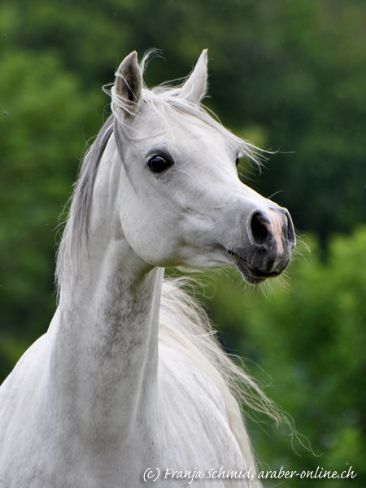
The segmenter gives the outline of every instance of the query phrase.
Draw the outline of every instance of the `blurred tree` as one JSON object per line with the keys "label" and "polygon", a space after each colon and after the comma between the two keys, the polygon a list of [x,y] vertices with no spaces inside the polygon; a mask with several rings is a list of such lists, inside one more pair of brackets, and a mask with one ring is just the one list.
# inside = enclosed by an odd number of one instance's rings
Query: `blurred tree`
{"label": "blurred tree", "polygon": [[0,78],[1,108],[0,120],[1,150],[0,179],[2,183],[0,198],[2,217],[0,224],[0,269],[1,283],[0,304],[1,310],[0,339],[9,361],[6,369],[1,371],[1,377],[9,369],[22,348],[14,346],[12,337],[20,336],[23,347],[45,330],[54,308],[52,272],[55,248],[54,241],[58,218],[66,197],[71,192],[71,182],[75,177],[76,168],[85,142],[85,133],[89,134],[95,128],[96,114],[101,111],[100,100],[95,94],[89,95],[81,87],[74,75],[66,72],[52,55],[26,53],[15,51],[1,56],[2,73]]}

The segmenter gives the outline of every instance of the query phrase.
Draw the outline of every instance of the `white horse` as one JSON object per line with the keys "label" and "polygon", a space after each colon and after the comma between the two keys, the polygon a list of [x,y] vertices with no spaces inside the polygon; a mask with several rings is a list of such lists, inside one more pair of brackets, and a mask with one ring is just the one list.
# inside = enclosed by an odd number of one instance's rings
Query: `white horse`
{"label": "white horse", "polygon": [[[139,66],[135,51],[127,56],[118,68],[111,92],[112,112],[84,159],[58,255],[59,304],[48,331],[27,350],[0,389],[0,487],[11,488],[133,488],[150,481],[159,486],[187,486],[191,477],[199,487],[261,486],[257,479],[247,480],[244,471],[255,472],[254,461],[236,395],[243,388],[245,403],[254,404],[249,389],[257,394],[256,408],[271,409],[270,405],[255,383],[227,357],[212,336],[204,314],[175,282],[162,280],[166,266],[187,266],[193,268],[236,266],[251,284],[281,273],[288,263],[296,240],[289,212],[249,188],[239,180],[235,163],[242,155],[255,160],[255,148],[232,134],[211,117],[200,105],[207,86],[207,54],[204,50],[191,74],[180,87],[170,88],[164,85],[149,91],[143,84],[144,60]],[[230,470],[235,470],[238,481],[224,480]]]}

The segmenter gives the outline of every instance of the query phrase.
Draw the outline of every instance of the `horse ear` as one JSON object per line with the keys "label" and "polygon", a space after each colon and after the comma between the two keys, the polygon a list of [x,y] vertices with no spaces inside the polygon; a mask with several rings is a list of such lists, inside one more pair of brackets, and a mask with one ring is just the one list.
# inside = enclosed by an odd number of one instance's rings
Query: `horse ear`
{"label": "horse ear", "polygon": [[141,71],[139,65],[138,66],[137,52],[133,51],[121,62],[115,74],[115,82],[114,86],[116,95],[122,99],[122,102],[126,102],[126,114],[131,115],[135,110],[141,96],[142,86],[143,84]]}
{"label": "horse ear", "polygon": [[207,70],[207,49],[204,49],[201,54],[193,70],[186,81],[183,85],[180,91],[179,96],[188,100],[193,103],[198,104],[206,94],[207,88],[208,71]]}

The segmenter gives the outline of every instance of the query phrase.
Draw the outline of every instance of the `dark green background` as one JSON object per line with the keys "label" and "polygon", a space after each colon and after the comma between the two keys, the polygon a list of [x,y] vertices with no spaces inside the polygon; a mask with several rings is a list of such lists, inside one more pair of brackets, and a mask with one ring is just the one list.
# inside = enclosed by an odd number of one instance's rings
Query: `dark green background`
{"label": "dark green background", "polygon": [[[147,81],[150,85],[186,75],[203,48],[209,48],[210,68],[210,105],[228,127],[265,148],[280,151],[268,162],[262,175],[243,167],[244,180],[267,196],[279,192],[274,199],[290,209],[303,242],[286,279],[270,285],[264,294],[246,288],[235,273],[209,275],[207,287],[217,291],[214,299],[202,298],[228,351],[247,357],[247,367],[273,399],[294,418],[298,431],[310,440],[315,455],[292,441],[286,428],[277,429],[263,419],[249,424],[259,462],[268,468],[311,469],[317,467],[342,470],[353,464],[358,474],[352,485],[366,487],[365,445],[366,427],[365,389],[366,309],[366,232],[365,228],[366,190],[365,135],[366,127],[366,3],[360,0],[277,0],[205,0],[107,0],[101,1],[2,0],[0,7],[0,307],[0,379],[4,379],[23,350],[47,328],[55,306],[53,275],[58,223],[75,177],[82,152],[105,118],[109,102],[99,87],[113,80],[114,69],[127,53],[136,48],[140,54],[152,46],[162,49],[167,61],[156,59],[148,68]],[[348,481],[291,481],[274,485],[343,487]]]}

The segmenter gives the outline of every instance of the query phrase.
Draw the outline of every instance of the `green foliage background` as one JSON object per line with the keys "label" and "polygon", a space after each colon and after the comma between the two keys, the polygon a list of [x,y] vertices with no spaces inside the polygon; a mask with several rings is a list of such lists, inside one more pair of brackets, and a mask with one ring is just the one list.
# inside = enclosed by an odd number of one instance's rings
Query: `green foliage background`
{"label": "green foliage background", "polygon": [[[203,47],[210,48],[210,105],[230,128],[268,149],[279,150],[261,176],[245,170],[246,182],[266,195],[279,192],[275,200],[289,208],[299,231],[314,235],[305,238],[309,248],[296,258],[284,283],[272,283],[264,295],[245,288],[236,274],[219,274],[209,279],[216,290],[215,299],[203,299],[228,351],[247,357],[247,366],[264,385],[268,394],[294,418],[298,430],[310,440],[316,456],[296,443],[293,448],[287,431],[250,422],[258,459],[268,468],[313,469],[316,465],[342,470],[353,464],[359,475],[352,483],[360,488],[366,485],[365,448],[366,425],[365,408],[366,237],[365,222],[366,194],[365,134],[366,130],[366,3],[360,0],[324,0],[318,3],[307,0],[208,0],[204,1],[142,0],[70,0],[2,0],[0,7],[0,207],[0,380],[5,378],[24,349],[47,328],[55,306],[53,275],[57,223],[72,186],[82,152],[103,121],[108,102],[99,87],[113,80],[114,70],[123,56],[135,48],[141,53],[151,47],[161,48],[168,62],[157,58],[148,69],[147,82],[151,85],[186,75]],[[288,486],[343,486],[346,481],[291,481]]]}

